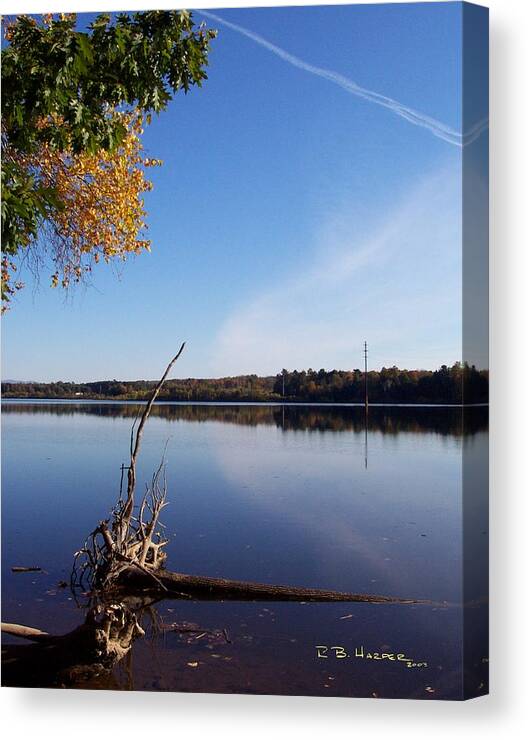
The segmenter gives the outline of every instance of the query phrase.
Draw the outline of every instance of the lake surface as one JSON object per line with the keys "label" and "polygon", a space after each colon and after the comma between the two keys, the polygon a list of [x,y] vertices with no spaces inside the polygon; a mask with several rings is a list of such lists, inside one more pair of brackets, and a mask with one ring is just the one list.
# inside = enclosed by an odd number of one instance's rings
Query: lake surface
{"label": "lake surface", "polygon": [[[164,511],[169,569],[193,574],[431,600],[433,605],[216,602],[166,600],[156,605],[156,620],[163,624],[184,623],[223,638],[153,630],[146,619],[147,634],[108,680],[87,687],[128,689],[457,699],[465,688],[486,693],[487,654],[481,654],[486,629],[487,477],[487,408],[442,407],[371,407],[366,431],[363,408],[348,406],[166,404],[156,405],[146,427],[138,467],[138,492],[158,466],[167,442],[168,507]],[[130,431],[138,406],[124,403],[3,401],[2,408],[2,619],[57,633],[68,632],[85,618],[68,588],[58,588],[59,581],[69,581],[73,555],[100,520],[107,517],[117,497],[121,463],[127,463]],[[366,658],[368,653],[401,653],[423,666]],[[12,574],[11,566],[41,566],[45,573]],[[466,626],[466,665],[464,670],[461,647]],[[316,646],[342,647],[349,657],[335,657],[340,651]]]}

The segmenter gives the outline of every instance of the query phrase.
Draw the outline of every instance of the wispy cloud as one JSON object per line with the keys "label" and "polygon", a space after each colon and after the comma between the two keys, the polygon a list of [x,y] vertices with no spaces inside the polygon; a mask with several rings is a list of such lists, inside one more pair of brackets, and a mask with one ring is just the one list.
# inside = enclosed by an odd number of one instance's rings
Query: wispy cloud
{"label": "wispy cloud", "polygon": [[272,43],[263,37],[244,27],[226,20],[214,13],[200,9],[199,13],[213,21],[226,27],[250,39],[288,63],[304,71],[327,80],[339,86],[351,94],[383,107],[400,117],[415,125],[429,130],[432,135],[458,147],[467,146],[477,139],[488,127],[488,119],[483,119],[466,131],[461,133],[439,121],[396,100],[361,86],[352,80],[334,71],[316,66],[305,61]]}
{"label": "wispy cloud", "polygon": [[282,279],[242,305],[227,318],[217,336],[214,355],[217,363],[229,372],[277,372],[282,368],[354,367],[359,365],[361,341],[366,338],[373,344],[372,366],[397,364],[401,367],[432,367],[461,358],[461,260],[460,173],[457,164],[428,176],[414,186],[380,218],[379,210],[369,218],[354,213],[352,196],[332,213],[323,217],[321,228],[312,245],[307,245],[304,267]]}

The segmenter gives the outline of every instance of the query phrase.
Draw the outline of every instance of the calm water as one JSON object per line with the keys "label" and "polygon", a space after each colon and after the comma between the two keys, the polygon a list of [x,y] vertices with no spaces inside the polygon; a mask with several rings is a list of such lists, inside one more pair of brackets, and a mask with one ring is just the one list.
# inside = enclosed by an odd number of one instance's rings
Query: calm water
{"label": "calm water", "polygon": [[[137,481],[146,481],[157,466],[167,440],[167,472],[170,502],[163,519],[169,540],[167,568],[203,575],[444,601],[447,605],[301,604],[230,602],[163,601],[156,606],[157,618],[165,623],[186,622],[207,630],[226,630],[229,642],[164,631],[136,642],[128,659],[105,685],[133,689],[433,698],[459,698],[462,684],[462,630],[466,614],[467,685],[485,692],[486,656],[469,641],[485,632],[485,558],[487,539],[486,477],[480,462],[487,453],[487,410],[451,408],[371,408],[367,436],[362,409],[357,407],[157,404],[145,430]],[[69,580],[73,554],[100,519],[106,517],[117,496],[120,463],[126,462],[131,424],[138,408],[132,404],[5,401],[2,406],[2,505],[3,621],[26,623],[54,633],[71,630],[84,620],[68,589],[57,589],[59,580]],[[355,648],[371,651],[403,653],[426,666],[409,668],[403,663],[355,657]],[[316,646],[341,646],[352,655],[348,659],[317,657]],[[473,575],[470,604],[463,608],[463,575]],[[12,574],[13,565],[43,567],[41,574]],[[468,539],[462,549],[462,522]]]}

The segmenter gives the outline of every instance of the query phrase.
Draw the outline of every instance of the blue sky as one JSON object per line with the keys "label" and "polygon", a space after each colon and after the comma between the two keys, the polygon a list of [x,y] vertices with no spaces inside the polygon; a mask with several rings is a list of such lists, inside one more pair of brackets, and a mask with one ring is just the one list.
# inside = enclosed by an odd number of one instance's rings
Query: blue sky
{"label": "blue sky", "polygon": [[[220,32],[210,56],[209,79],[202,89],[177,97],[144,133],[148,154],[165,160],[162,169],[151,171],[155,189],[146,198],[152,251],[115,269],[97,267],[91,287],[79,290],[70,298],[48,288],[48,272],[43,269],[40,289],[34,291],[30,280],[3,321],[3,379],[74,380],[156,378],[181,340],[189,343],[174,375],[208,377],[251,372],[270,375],[284,368],[360,367],[362,340],[370,341],[372,367],[391,366],[432,368],[461,358],[461,147],[436,135],[437,124],[418,126],[391,109],[312,71],[329,70],[364,88],[389,98],[457,132],[462,132],[461,7],[459,3],[213,10],[218,16],[263,38],[309,65],[303,69],[239,32],[208,19]],[[476,90],[464,112],[466,132],[486,115],[485,96]],[[481,150],[486,132],[467,148]],[[475,179],[481,177],[482,156],[476,156]]]}

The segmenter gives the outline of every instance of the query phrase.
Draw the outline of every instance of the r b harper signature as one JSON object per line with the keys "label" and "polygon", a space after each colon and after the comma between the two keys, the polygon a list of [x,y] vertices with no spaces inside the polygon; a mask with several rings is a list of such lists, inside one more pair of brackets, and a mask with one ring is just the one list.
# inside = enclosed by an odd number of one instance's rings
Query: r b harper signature
{"label": "r b harper signature", "polygon": [[353,652],[342,646],[315,645],[317,659],[335,659],[340,660],[349,658],[367,660],[397,662],[403,663],[408,668],[426,668],[429,664],[425,661],[418,661],[409,657],[404,653],[368,651],[363,646],[355,647]]}

